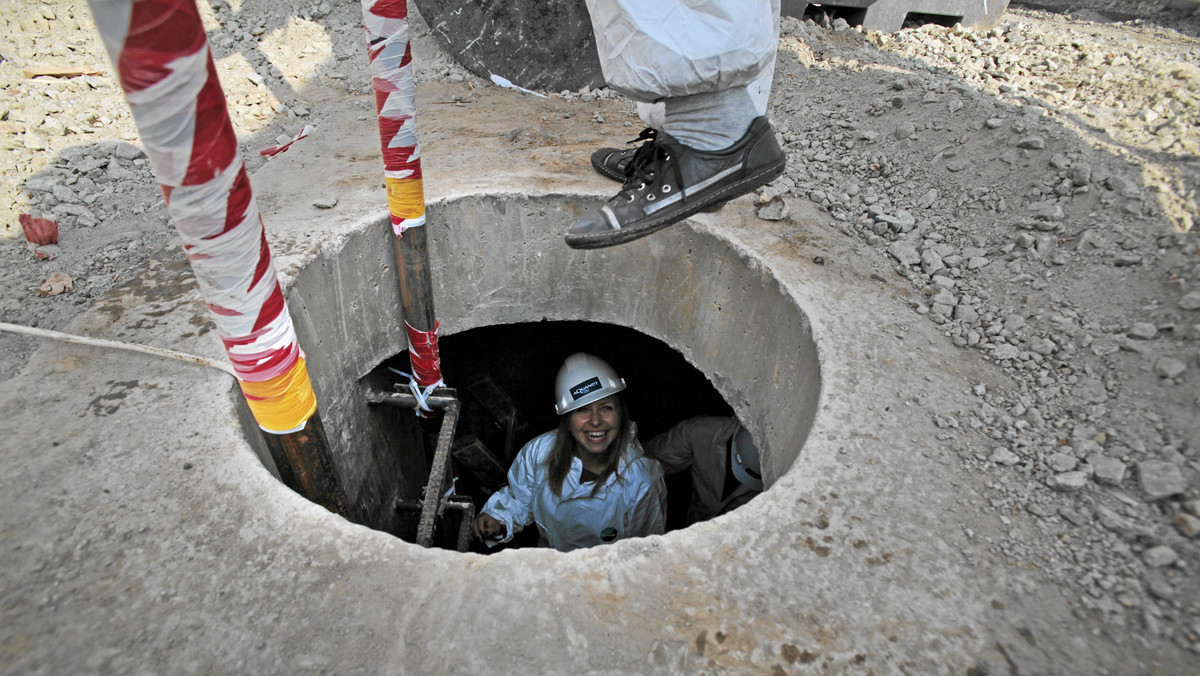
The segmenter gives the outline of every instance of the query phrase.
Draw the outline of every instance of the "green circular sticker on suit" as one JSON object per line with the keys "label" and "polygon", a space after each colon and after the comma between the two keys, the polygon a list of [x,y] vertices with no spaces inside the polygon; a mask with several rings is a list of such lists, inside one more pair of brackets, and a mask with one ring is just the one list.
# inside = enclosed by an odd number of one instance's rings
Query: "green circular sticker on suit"
{"label": "green circular sticker on suit", "polygon": [[601,539],[605,542],[611,542],[616,539],[618,533],[616,527],[609,527],[604,529],[601,533]]}

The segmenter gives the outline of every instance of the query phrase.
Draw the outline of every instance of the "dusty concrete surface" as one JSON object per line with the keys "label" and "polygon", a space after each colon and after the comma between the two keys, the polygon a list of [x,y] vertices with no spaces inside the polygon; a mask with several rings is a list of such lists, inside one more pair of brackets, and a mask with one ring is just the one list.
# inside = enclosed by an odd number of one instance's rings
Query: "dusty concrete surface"
{"label": "dusty concrete surface", "polygon": [[[940,312],[919,284],[916,265],[894,271],[885,251],[895,242],[838,218],[859,205],[841,194],[843,175],[790,176],[796,189],[784,192],[791,215],[777,222],[759,219],[749,198],[637,244],[629,254],[561,252],[586,263],[603,255],[685,255],[682,244],[715,239],[775,279],[808,320],[822,361],[822,392],[814,428],[800,458],[762,497],[732,515],[666,536],[558,556],[550,551],[511,551],[490,557],[427,551],[340,520],[279,486],[250,449],[237,420],[237,397],[228,376],[198,367],[68,345],[46,344],[21,363],[0,393],[0,672],[57,673],[1168,673],[1194,672],[1196,622],[1195,541],[1162,527],[1195,500],[1195,361],[1181,376],[1160,379],[1150,367],[1163,349],[1195,350],[1186,311],[1168,321],[1192,266],[1170,261],[1191,239],[1155,250],[1163,214],[1149,214],[1155,201],[1087,202],[1095,196],[1121,193],[1093,184],[1093,193],[1072,195],[1072,216],[1092,223],[1091,258],[1056,244],[1042,262],[1034,242],[1001,252],[1005,240],[1026,232],[1003,221],[1003,211],[956,206],[952,197],[919,214],[966,213],[994,263],[1008,264],[1008,282],[994,281],[992,302],[1038,323],[1042,304],[1071,308],[1098,346],[1119,343],[1121,349],[1062,357],[1047,385],[1036,385],[1012,361],[956,346],[964,323],[933,324],[927,316]],[[536,100],[459,77],[421,87],[423,164],[431,203],[448,203],[477,195],[571,201],[605,195],[612,187],[590,173],[585,157],[598,142],[637,133],[626,103],[606,98]],[[376,142],[367,99],[343,78],[315,78],[300,89],[322,132],[265,165],[255,161],[254,183],[279,268],[289,287],[304,267],[322,264],[382,214]],[[181,255],[159,249],[114,288],[89,297],[65,329],[216,357],[223,356]],[[863,47],[848,33],[790,35],[798,61],[780,67],[781,77],[808,80],[814,96],[783,86],[775,106],[792,166],[824,170],[801,114],[841,129],[828,77],[889,91],[891,79],[877,83],[842,60]],[[1131,474],[1115,486],[1090,483],[1077,493],[1058,493],[1044,486],[1055,475],[1044,447],[1106,443],[1111,456],[1130,458]],[[1188,483],[1183,496],[1145,501],[1133,471],[1136,461],[1158,456],[1178,466]],[[1037,393],[1078,384],[1067,377],[1104,380],[1108,413],[1093,402],[1060,413]],[[1187,169],[1187,148],[1167,146],[1149,155],[1168,170]],[[1043,125],[1067,134],[1040,116],[1004,110],[1005,124]],[[1046,411],[1042,424],[1014,412],[1021,395]],[[919,97],[905,92],[897,126],[920,115]],[[1134,320],[1147,317],[1158,339],[1125,338]],[[363,365],[372,353],[399,349],[397,334],[363,347]],[[1014,171],[1046,172],[1032,152],[1016,159]],[[549,242],[565,228],[542,223],[531,236]],[[337,207],[319,211],[311,205],[326,189],[337,197]],[[1146,555],[1165,546],[1178,560],[1167,565]],[[929,147],[928,165],[957,159]],[[1081,299],[1076,289],[1098,284],[1107,292]],[[1125,521],[1112,522],[1099,507],[1116,505]],[[959,158],[991,149],[964,144]],[[1136,148],[1140,125],[1120,142]],[[1021,464],[1004,465],[1003,445]],[[1166,270],[1184,283],[1165,287]],[[1079,231],[1053,233],[1068,243]]]}
{"label": "dusty concrete surface", "polygon": [[[1004,672],[1010,660],[1028,670],[1095,672],[1115,663],[1179,673],[1187,657],[1168,646],[1115,645],[1072,614],[1066,598],[986,546],[995,522],[974,477],[933,443],[933,421],[908,415],[908,394],[916,381],[929,405],[952,406],[966,382],[999,379],[983,362],[959,358],[948,340],[916,322],[903,341],[878,336],[877,325],[906,324],[911,316],[844,235],[813,222],[801,243],[753,216],[748,198],[694,228],[729,241],[770,270],[811,321],[827,385],[811,439],[798,462],[764,497],[732,515],[682,532],[569,555],[525,550],[489,557],[419,549],[326,514],[276,483],[253,455],[236,424],[231,382],[217,371],[63,345],[46,345],[10,384],[0,405],[11,426],[4,452],[5,667],[15,673],[166,671],[457,673],[537,670],[626,672],[806,670],[960,672],[975,666]],[[349,125],[262,168],[254,178],[280,269],[289,277],[359,229],[378,225],[370,134]],[[557,193],[602,195],[609,186],[568,161],[543,166],[537,156],[507,157],[504,172],[473,172],[477,183],[455,180],[456,172],[490,163],[507,126],[488,106],[519,116],[533,115],[535,101],[497,90],[461,119],[451,109],[424,123],[431,203],[457,192],[538,196],[552,180]],[[194,326],[201,308],[182,265],[164,260],[139,282],[116,290],[72,324],[74,330],[220,357],[218,342]],[[315,168],[338,179],[339,210],[312,212],[302,178]],[[591,121],[579,114],[557,128],[562,159],[586,151]]]}

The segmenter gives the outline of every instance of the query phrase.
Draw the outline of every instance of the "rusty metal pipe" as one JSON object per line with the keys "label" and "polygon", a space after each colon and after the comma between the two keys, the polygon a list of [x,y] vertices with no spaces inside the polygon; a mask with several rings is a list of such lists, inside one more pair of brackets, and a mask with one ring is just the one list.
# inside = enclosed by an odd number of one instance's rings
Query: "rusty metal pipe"
{"label": "rusty metal pipe", "polygon": [[[406,0],[362,0],[363,17],[368,39],[367,54],[370,63],[380,137],[390,224],[395,236],[394,245],[403,314],[415,387],[421,391],[441,383],[441,370],[427,241],[423,178],[421,169],[411,49],[409,43],[410,30]],[[431,410],[418,409],[422,418],[433,418]]]}
{"label": "rusty metal pipe", "polygon": [[[374,390],[368,390],[365,397],[368,404],[393,406],[413,409],[418,406],[417,398],[409,392],[395,392],[387,393]],[[442,387],[435,390],[425,401],[428,406],[435,409],[444,409],[452,402],[457,402],[456,391],[452,388],[446,388]]]}

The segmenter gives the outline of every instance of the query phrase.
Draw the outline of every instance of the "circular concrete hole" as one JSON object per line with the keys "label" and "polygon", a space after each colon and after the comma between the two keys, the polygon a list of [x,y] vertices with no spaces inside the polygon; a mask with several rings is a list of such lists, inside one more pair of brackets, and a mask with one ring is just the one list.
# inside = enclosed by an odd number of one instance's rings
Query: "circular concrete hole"
{"label": "circular concrete hole", "polygon": [[[489,364],[502,370],[505,390],[528,399],[521,412],[530,416],[530,437],[553,426],[542,418],[551,408],[553,374],[567,353],[590,349],[612,361],[630,383],[631,397],[665,399],[669,385],[644,371],[668,372],[690,384],[676,409],[634,402],[642,439],[691,414],[733,414],[748,428],[760,450],[767,489],[797,461],[815,417],[821,388],[819,360],[808,319],[767,267],[733,242],[685,223],[626,246],[589,252],[571,251],[562,242],[562,231],[590,202],[570,197],[471,196],[428,205],[429,252],[447,385],[460,390]],[[395,506],[419,494],[429,474],[429,452],[404,452],[425,447],[420,424],[399,421],[396,408],[366,405],[367,390],[390,391],[396,379],[382,366],[406,349],[390,227],[383,218],[331,243],[297,273],[287,298],[308,362],[337,468],[356,522],[402,536],[407,526]],[[246,436],[269,468],[273,465],[243,407]],[[516,336],[537,349],[516,349]]]}

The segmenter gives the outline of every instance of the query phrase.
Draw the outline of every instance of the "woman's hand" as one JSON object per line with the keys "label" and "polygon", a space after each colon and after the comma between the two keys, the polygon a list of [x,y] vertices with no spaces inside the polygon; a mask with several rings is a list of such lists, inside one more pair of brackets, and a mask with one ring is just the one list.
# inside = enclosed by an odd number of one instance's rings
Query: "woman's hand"
{"label": "woman's hand", "polygon": [[483,512],[473,521],[473,531],[476,538],[485,539],[501,539],[506,533],[506,528],[504,524],[487,513]]}

